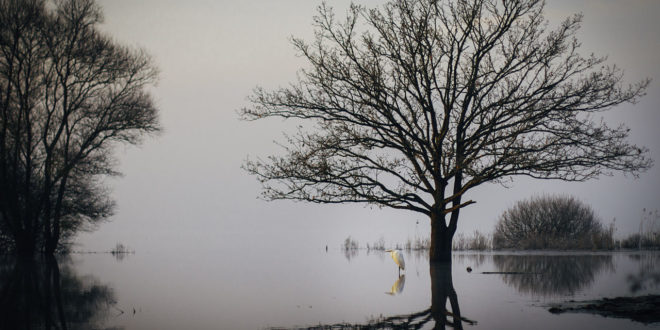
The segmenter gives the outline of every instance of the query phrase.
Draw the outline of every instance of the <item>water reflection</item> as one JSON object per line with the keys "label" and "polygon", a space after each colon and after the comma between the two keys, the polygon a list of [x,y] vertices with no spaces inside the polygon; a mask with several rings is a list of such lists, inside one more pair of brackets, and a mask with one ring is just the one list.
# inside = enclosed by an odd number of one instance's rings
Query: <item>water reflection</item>
{"label": "water reflection", "polygon": [[123,259],[126,259],[129,254],[130,253],[122,253],[110,252],[111,254],[117,262],[121,262],[125,260]]}
{"label": "water reflection", "polygon": [[393,295],[401,294],[403,291],[405,283],[405,274],[401,274],[392,286],[389,292],[386,292],[386,294]]}
{"label": "water reflection", "polygon": [[[296,329],[337,329],[356,328],[360,329],[364,328],[369,329],[419,329],[427,326],[434,325],[432,329],[444,329],[448,328],[459,329],[463,329],[464,324],[474,325],[478,323],[461,315],[457,294],[454,288],[452,278],[452,268],[451,264],[433,264],[430,268],[432,299],[430,308],[414,313],[384,317],[369,320],[364,324],[341,323],[328,325],[317,325],[309,327],[293,327]],[[392,292],[398,290],[399,282],[402,291],[406,275],[402,275],[395,283],[392,288]],[[280,327],[270,329],[285,329]]]}
{"label": "water reflection", "polygon": [[463,253],[458,254],[454,254],[453,259],[457,261],[461,264],[466,264],[473,268],[477,268],[486,262],[487,255],[479,253],[468,253],[470,254]]}
{"label": "water reflection", "polygon": [[654,288],[660,285],[660,253],[654,252],[642,252],[629,255],[629,258],[638,263],[638,268],[636,273],[629,274],[627,278],[629,286],[629,290],[633,293]]}
{"label": "water reflection", "polygon": [[[432,264],[430,268],[432,297],[431,314],[435,321],[435,325],[434,329],[444,329],[448,326],[455,329],[463,329],[463,322],[473,325],[477,323],[462,316],[460,311],[457,294],[453,286],[452,275],[452,269],[451,264]],[[446,310],[447,302],[448,302],[452,311]]]}
{"label": "water reflection", "polygon": [[359,251],[356,249],[345,249],[343,250],[345,258],[350,262],[352,258],[356,257],[357,256]]}
{"label": "water reflection", "polygon": [[614,271],[612,255],[493,255],[493,261],[499,272],[506,273],[501,275],[504,282],[521,293],[544,296],[563,295],[570,295],[592,284],[599,273],[605,270]]}
{"label": "water reflection", "polygon": [[2,267],[0,273],[0,329],[60,329],[83,328],[101,328],[111,314],[121,312],[116,306],[113,290],[107,286],[99,284],[91,277],[79,277],[73,271],[69,261],[58,263],[55,258],[51,257],[43,260],[2,260]]}

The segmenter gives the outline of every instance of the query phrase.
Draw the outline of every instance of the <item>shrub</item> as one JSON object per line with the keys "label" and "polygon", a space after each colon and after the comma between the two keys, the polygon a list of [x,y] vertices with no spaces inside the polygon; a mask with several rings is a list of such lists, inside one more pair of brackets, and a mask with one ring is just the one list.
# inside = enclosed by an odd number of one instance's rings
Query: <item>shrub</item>
{"label": "shrub", "polygon": [[359,247],[359,243],[355,240],[352,239],[350,235],[349,237],[346,238],[342,247],[342,248],[344,251],[348,251],[357,250]]}
{"label": "shrub", "polygon": [[475,250],[479,251],[490,250],[492,247],[492,240],[490,235],[486,235],[476,230],[471,237],[469,237],[460,232],[455,238],[453,244],[453,250]]}
{"label": "shrub", "polygon": [[124,245],[120,243],[117,243],[114,249],[109,252],[112,254],[124,254],[129,253],[129,252],[128,248]]}
{"label": "shrub", "polygon": [[429,249],[430,245],[430,238],[427,238],[417,237],[413,239],[408,238],[403,248],[407,251],[425,251]]}
{"label": "shrub", "polygon": [[385,246],[385,241],[383,237],[380,237],[378,241],[375,242],[371,245],[370,246],[368,242],[367,245],[367,250],[374,250],[383,251],[386,249]]}
{"label": "shrub", "polygon": [[499,249],[507,248],[512,249],[613,249],[614,243],[612,238],[614,229],[612,225],[605,230],[591,208],[573,197],[559,195],[535,197],[517,202],[513,207],[505,211],[500,217],[495,229],[493,240],[494,248]]}
{"label": "shrub", "polygon": [[631,235],[618,242],[620,248],[629,249],[660,249],[660,214],[658,210],[650,211],[643,209],[642,212],[642,217],[640,221],[640,228],[639,232]]}

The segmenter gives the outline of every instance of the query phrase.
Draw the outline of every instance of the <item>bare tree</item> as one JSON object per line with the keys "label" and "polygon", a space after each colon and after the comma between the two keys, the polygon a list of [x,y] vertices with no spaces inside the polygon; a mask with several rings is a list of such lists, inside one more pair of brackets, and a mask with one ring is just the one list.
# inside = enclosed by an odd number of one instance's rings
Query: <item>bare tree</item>
{"label": "bare tree", "polygon": [[103,19],[100,10],[93,0],[65,0],[50,2],[39,0],[1,0],[0,63],[0,210],[1,229],[9,232],[19,253],[29,255],[39,250],[50,253],[57,249],[61,238],[69,236],[86,223],[93,223],[111,214],[112,205],[99,181],[99,176],[116,174],[111,151],[116,143],[138,143],[142,134],[159,131],[157,111],[146,88],[156,81],[157,71],[145,53],[120,46],[98,31],[97,26]]}
{"label": "bare tree", "polygon": [[614,66],[605,66],[605,57],[582,56],[578,53],[579,43],[574,37],[581,23],[581,14],[569,17],[553,30],[548,30],[541,0],[498,1],[492,0],[449,1],[405,0],[390,2],[375,10],[352,4],[345,20],[337,20],[329,7],[323,4],[314,20],[316,37],[312,43],[293,38],[293,44],[311,67],[301,71],[297,83],[271,92],[257,88],[251,98],[253,106],[241,110],[242,119],[253,120],[268,117],[295,118],[314,125],[313,129],[301,130],[287,138],[284,155],[248,161],[244,167],[264,184],[263,196],[268,200],[289,199],[321,203],[365,203],[423,213],[431,219],[432,237],[430,251],[430,261],[450,261],[451,241],[457,227],[460,209],[475,202],[464,198],[467,191],[487,182],[503,182],[514,176],[582,181],[615,171],[624,171],[636,175],[652,166],[647,149],[627,143],[629,131],[625,126],[610,127],[594,115],[625,102],[634,102],[643,95],[649,80],[623,87],[623,73]]}

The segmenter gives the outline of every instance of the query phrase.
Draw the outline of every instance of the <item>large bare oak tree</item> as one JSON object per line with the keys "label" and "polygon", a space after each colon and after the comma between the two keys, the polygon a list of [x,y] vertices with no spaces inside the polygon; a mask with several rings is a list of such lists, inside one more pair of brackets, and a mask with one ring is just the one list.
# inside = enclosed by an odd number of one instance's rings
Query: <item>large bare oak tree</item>
{"label": "large bare oak tree", "polygon": [[501,182],[514,176],[581,181],[617,171],[638,174],[652,166],[647,149],[627,142],[629,131],[625,126],[610,127],[595,114],[626,102],[634,102],[643,95],[649,80],[624,86],[622,71],[615,66],[607,66],[603,57],[581,55],[575,35],[581,24],[581,15],[572,15],[552,30],[543,15],[544,3],[539,0],[460,0],[454,1],[404,0],[390,2],[375,10],[352,4],[346,17],[338,20],[329,6],[322,5],[314,20],[316,40],[309,42],[294,38],[293,44],[310,65],[301,71],[297,82],[275,91],[256,89],[251,98],[253,106],[241,110],[242,119],[253,120],[269,117],[294,118],[313,125],[287,137],[284,155],[246,161],[245,168],[263,183],[265,198],[301,200],[318,203],[367,203],[426,214],[431,222],[430,261],[451,261],[451,240],[457,228],[460,210],[475,202],[464,197],[469,190],[488,182]]}
{"label": "large bare oak tree", "polygon": [[102,17],[100,9],[93,0],[0,0],[0,132],[0,237],[4,242],[0,243],[22,255],[32,255],[39,251],[52,253],[60,247],[63,240],[69,238],[77,231],[110,216],[113,204],[100,181],[103,176],[115,174],[112,147],[118,143],[138,143],[142,134],[159,131],[157,111],[147,90],[157,80],[157,71],[144,51],[130,49],[119,45],[97,29]]}

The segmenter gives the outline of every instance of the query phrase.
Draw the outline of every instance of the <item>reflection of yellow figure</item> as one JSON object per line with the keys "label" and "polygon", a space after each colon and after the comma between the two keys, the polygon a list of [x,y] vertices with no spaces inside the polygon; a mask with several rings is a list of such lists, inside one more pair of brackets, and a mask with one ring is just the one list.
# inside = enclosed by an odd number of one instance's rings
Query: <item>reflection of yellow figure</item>
{"label": "reflection of yellow figure", "polygon": [[404,275],[400,275],[398,279],[396,280],[391,289],[390,292],[387,292],[385,293],[391,295],[400,294],[403,290],[405,282],[405,273]]}
{"label": "reflection of yellow figure", "polygon": [[403,254],[401,251],[397,250],[386,250],[386,252],[389,252],[392,258],[399,268],[399,275],[401,270],[405,270],[405,263],[404,259]]}

